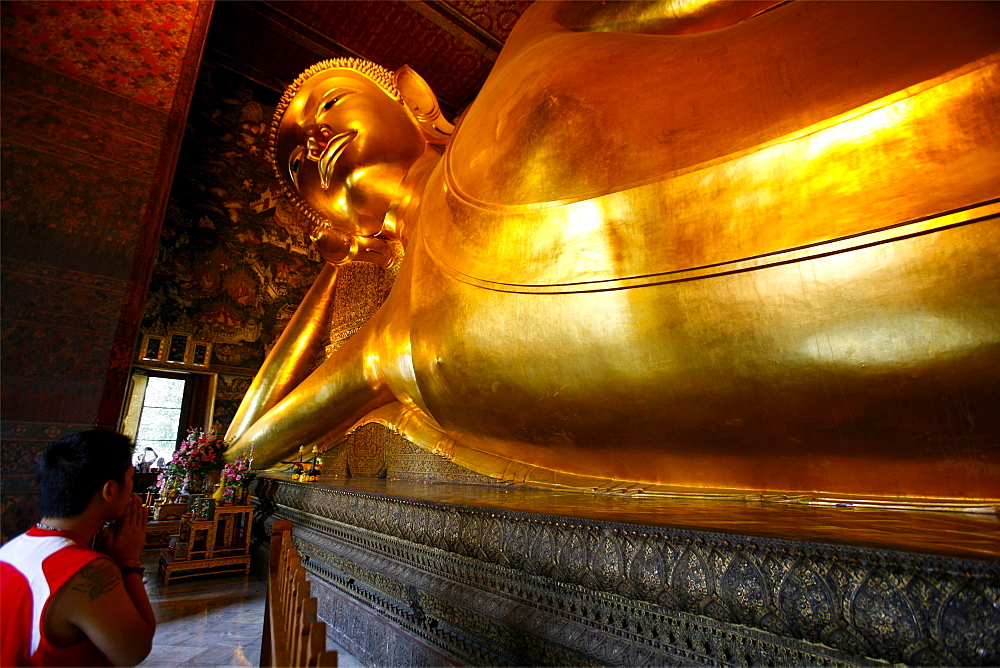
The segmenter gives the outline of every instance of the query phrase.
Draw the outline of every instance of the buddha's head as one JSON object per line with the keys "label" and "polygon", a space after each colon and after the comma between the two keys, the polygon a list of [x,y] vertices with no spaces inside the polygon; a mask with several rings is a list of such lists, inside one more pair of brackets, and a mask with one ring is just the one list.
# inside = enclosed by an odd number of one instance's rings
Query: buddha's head
{"label": "buddha's head", "polygon": [[436,100],[424,81],[407,67],[395,74],[371,62],[355,59],[337,59],[321,62],[302,73],[286,91],[276,111],[271,137],[274,168],[295,202],[317,226],[314,235],[323,253],[323,236],[336,237],[372,238],[383,232],[384,219],[408,171],[431,144],[444,144],[452,128],[441,116]]}

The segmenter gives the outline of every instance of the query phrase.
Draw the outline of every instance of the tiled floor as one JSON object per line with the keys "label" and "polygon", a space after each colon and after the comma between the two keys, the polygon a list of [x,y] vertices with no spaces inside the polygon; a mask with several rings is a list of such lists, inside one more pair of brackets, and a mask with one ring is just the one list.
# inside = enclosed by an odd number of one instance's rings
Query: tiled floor
{"label": "tiled floor", "polygon": [[[166,668],[204,666],[222,667],[235,666],[259,666],[266,584],[253,577],[236,576],[202,577],[176,581],[165,588],[155,576],[159,552],[148,551],[142,556],[147,572],[147,589],[157,620],[157,628],[151,653],[140,665],[146,667]],[[328,648],[338,650],[338,665],[342,668],[355,668],[361,665],[341,648],[328,642]]]}

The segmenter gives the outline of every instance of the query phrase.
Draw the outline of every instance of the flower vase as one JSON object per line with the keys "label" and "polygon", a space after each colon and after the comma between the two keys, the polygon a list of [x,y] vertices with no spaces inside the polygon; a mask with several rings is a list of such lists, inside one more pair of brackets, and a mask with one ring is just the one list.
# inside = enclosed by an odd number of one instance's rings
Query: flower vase
{"label": "flower vase", "polygon": [[224,482],[220,482],[211,497],[216,502],[217,506],[221,506],[228,505],[227,501],[227,497],[229,493],[229,489]]}

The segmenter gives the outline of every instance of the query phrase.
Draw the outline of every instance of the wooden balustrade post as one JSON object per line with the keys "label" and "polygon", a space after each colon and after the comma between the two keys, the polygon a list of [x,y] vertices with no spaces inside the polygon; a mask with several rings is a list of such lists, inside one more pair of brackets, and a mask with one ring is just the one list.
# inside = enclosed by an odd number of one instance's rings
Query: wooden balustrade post
{"label": "wooden balustrade post", "polygon": [[272,630],[270,622],[272,618],[272,592],[278,581],[276,577],[281,564],[282,554],[282,545],[285,537],[289,537],[292,529],[292,522],[285,520],[281,520],[273,522],[269,554],[267,592],[265,599],[265,619],[262,637],[260,666],[272,666],[273,651],[272,647],[273,639]]}
{"label": "wooden balustrade post", "polygon": [[278,521],[272,527],[271,552],[268,567],[268,582],[260,666],[288,666],[301,667],[312,666],[335,667],[337,663],[337,652],[326,650],[326,624],[317,620],[318,600],[311,596],[311,584],[306,577],[306,571],[291,536],[291,522]]}

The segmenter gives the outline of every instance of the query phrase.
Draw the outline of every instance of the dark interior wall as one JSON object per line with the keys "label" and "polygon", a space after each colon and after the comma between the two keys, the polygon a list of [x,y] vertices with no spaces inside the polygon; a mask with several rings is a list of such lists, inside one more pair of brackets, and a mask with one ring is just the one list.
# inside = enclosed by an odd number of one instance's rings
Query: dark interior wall
{"label": "dark interior wall", "polygon": [[38,449],[57,436],[95,426],[116,428],[167,197],[212,8],[211,3],[27,2],[2,2],[2,216],[2,404],[2,531],[5,538],[34,519],[33,466]]}

